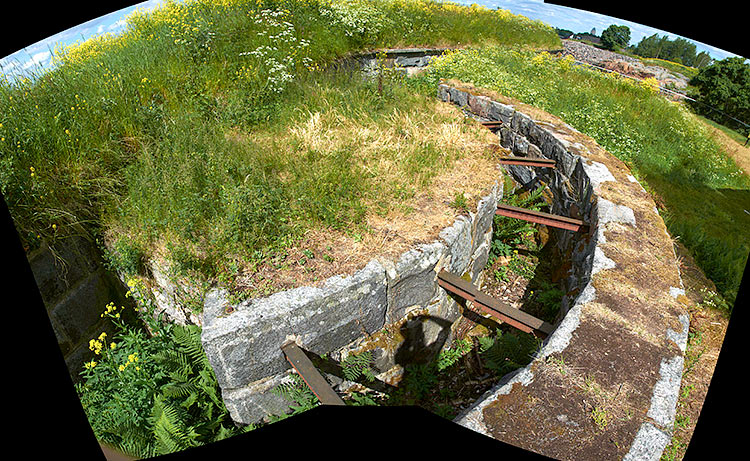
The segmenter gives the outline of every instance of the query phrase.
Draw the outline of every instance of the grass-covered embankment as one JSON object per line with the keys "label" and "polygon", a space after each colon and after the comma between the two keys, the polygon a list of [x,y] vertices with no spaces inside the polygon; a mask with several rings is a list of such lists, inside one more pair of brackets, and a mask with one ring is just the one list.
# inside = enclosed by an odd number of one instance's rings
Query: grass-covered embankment
{"label": "grass-covered embankment", "polygon": [[[400,180],[383,185],[378,172],[362,172],[366,165],[355,160],[356,143],[339,142],[334,150],[288,143],[285,130],[319,109],[318,90],[333,96],[326,104],[338,104],[339,115],[375,123],[380,115],[401,110],[413,113],[426,107],[403,89],[387,98],[370,86],[339,81],[320,70],[330,61],[359,51],[387,47],[523,43],[532,47],[553,48],[559,41],[551,28],[504,11],[429,1],[236,0],[221,2],[197,0],[168,4],[152,12],[131,14],[123,35],[99,37],[57,52],[56,69],[32,78],[0,83],[0,185],[24,245],[29,248],[71,233],[95,234],[106,241],[117,269],[126,273],[137,272],[154,249],[168,247],[183,266],[203,268],[209,276],[221,271],[227,255],[256,260],[275,247],[283,247],[309,227],[355,228],[375,195],[379,204],[395,201],[425,185],[431,175],[449,166],[455,155],[424,144],[411,155],[396,159],[393,168],[404,173],[412,171],[419,182],[402,173]],[[401,157],[386,146],[375,157]],[[261,144],[253,139],[275,139]]]}
{"label": "grass-covered embankment", "polygon": [[[560,43],[552,28],[506,12],[428,1],[229,0],[220,2],[193,0],[130,16],[125,34],[94,39],[59,52],[56,69],[32,78],[0,82],[0,185],[24,245],[30,249],[77,232],[103,238],[115,268],[126,275],[142,271],[145,260],[164,250],[176,270],[200,272],[204,281],[232,282],[227,279],[264,264],[283,268],[283,251],[307,230],[364,233],[364,215],[409,214],[409,199],[442,184],[440,175],[457,162],[487,153],[466,144],[490,133],[475,124],[464,124],[460,112],[418,92],[389,78],[381,92],[376,84],[327,71],[326,64],[359,51],[384,47],[524,44],[535,48],[554,48]],[[78,391],[97,439],[138,457],[165,454],[237,434],[219,397],[219,388],[197,340],[197,327],[184,328],[151,322],[152,336],[122,325],[112,339],[103,334],[91,340],[92,361],[87,362]],[[135,276],[130,292],[149,315],[154,308],[147,289]],[[119,310],[110,304],[103,313],[119,325]],[[471,182],[455,181],[465,193]]]}
{"label": "grass-covered embankment", "polygon": [[448,54],[432,64],[430,72],[421,78],[426,88],[432,87],[440,78],[455,79],[493,90],[558,116],[578,130],[592,137],[597,143],[628,164],[634,174],[652,193],[663,212],[668,229],[691,250],[702,269],[713,280],[721,294],[732,303],[736,296],[750,248],[750,235],[746,232],[750,219],[746,211],[750,205],[750,179],[712,138],[704,125],[683,106],[668,101],[647,84],[638,84],[610,73],[605,74],[572,65],[571,59],[556,59],[545,53],[539,54],[494,47]]}

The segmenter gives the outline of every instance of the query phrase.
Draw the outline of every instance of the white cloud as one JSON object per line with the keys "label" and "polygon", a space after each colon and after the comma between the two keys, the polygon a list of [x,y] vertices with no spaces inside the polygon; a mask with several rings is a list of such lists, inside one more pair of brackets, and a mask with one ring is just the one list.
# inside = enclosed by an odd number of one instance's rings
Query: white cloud
{"label": "white cloud", "polygon": [[110,31],[118,28],[123,27],[126,25],[126,21],[124,19],[120,19],[122,20],[119,20],[109,26],[108,25],[108,30],[110,30]]}
{"label": "white cloud", "polygon": [[17,66],[18,65],[14,62],[10,61],[4,62],[0,61],[0,68],[3,72],[7,72]]}
{"label": "white cloud", "polygon": [[45,51],[34,54],[30,60],[23,64],[22,69],[27,69],[32,66],[37,65],[46,60],[50,58],[51,54],[49,51]]}

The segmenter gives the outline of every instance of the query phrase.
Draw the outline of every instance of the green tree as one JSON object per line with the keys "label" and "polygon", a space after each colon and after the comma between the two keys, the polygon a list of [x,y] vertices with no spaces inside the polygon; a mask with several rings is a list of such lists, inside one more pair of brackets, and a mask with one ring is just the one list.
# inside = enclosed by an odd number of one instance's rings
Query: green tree
{"label": "green tree", "polygon": [[703,51],[697,55],[695,60],[692,66],[700,69],[707,66],[711,64],[713,60],[707,52]]}
{"label": "green tree", "polygon": [[627,46],[630,40],[631,33],[629,27],[625,26],[611,25],[601,33],[601,39],[602,45],[609,50],[616,50]]}
{"label": "green tree", "polygon": [[660,36],[654,33],[652,36],[644,37],[638,44],[631,48],[632,53],[645,58],[658,58],[682,64],[688,66],[699,68],[704,67],[710,64],[712,60],[706,51],[696,54],[696,45],[688,40],[681,38],[671,40],[666,36]]}
{"label": "green tree", "polygon": [[[692,103],[695,109],[709,118],[732,128],[747,130],[746,126],[734,119],[747,123],[750,122],[750,64],[746,63],[745,58],[737,57],[729,57],[702,68],[696,76],[691,79],[690,84],[698,88],[699,94],[696,98],[697,103]],[[710,106],[722,112],[722,114],[705,107]]]}

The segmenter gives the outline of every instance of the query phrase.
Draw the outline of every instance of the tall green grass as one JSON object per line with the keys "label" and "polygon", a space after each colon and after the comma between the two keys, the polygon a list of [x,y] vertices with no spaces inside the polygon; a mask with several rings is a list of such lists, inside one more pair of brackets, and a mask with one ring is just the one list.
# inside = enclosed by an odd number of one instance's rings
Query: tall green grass
{"label": "tall green grass", "polygon": [[362,80],[344,80],[321,70],[334,60],[355,52],[379,47],[522,43],[535,47],[551,47],[559,41],[552,28],[505,11],[422,0],[391,1],[267,0],[189,1],[171,2],[152,12],[132,13],[123,35],[107,35],[56,51],[55,69],[29,78],[0,82],[0,185],[24,245],[29,248],[72,233],[91,234],[104,240],[118,269],[128,272],[142,267],[154,241],[166,239],[186,266],[207,268],[229,255],[259,256],[298,237],[308,225],[355,228],[364,214],[366,200],[376,194],[382,205],[427,184],[432,171],[447,166],[444,154],[427,145],[412,157],[401,159],[400,167],[412,171],[417,180],[376,191],[380,184],[352,158],[352,145],[326,154],[281,142],[260,144],[251,139],[285,138],[287,129],[324,101],[365,120],[398,110],[424,109],[426,100],[395,84],[391,93],[381,94]]}
{"label": "tall green grass", "polygon": [[667,101],[646,85],[572,65],[571,59],[557,59],[547,55],[495,47],[449,54],[433,63],[430,72],[421,78],[423,87],[433,86],[441,78],[453,78],[497,91],[558,116],[578,130],[589,135],[610,152],[628,164],[632,171],[663,204],[668,213],[666,223],[671,233],[678,236],[693,253],[701,267],[716,284],[722,295],[732,302],[736,296],[750,248],[750,236],[747,232],[750,216],[746,212],[750,190],[750,180],[722,150],[695,116],[682,105]]}
{"label": "tall green grass", "polygon": [[[308,201],[308,214],[322,223],[340,225],[361,215],[357,197],[361,193],[360,174],[344,150],[331,159],[304,152],[300,158],[324,176],[301,178],[294,184],[283,183],[278,176],[283,167],[301,176],[302,166],[289,164],[285,153],[244,147],[227,140],[227,132],[261,130],[290,121],[287,108],[304,106],[311,93],[301,90],[300,83],[340,56],[380,47],[521,43],[534,47],[553,47],[559,40],[550,27],[504,11],[425,0],[388,1],[272,0],[173,1],[152,12],[136,12],[129,17],[126,32],[117,36],[107,35],[55,51],[55,69],[23,79],[0,81],[0,186],[25,247],[34,248],[42,241],[74,233],[120,232],[132,247],[165,232],[188,238],[232,242],[249,250],[264,248],[293,233],[295,222],[287,205],[292,194]],[[221,238],[204,234],[219,223],[226,224]]]}

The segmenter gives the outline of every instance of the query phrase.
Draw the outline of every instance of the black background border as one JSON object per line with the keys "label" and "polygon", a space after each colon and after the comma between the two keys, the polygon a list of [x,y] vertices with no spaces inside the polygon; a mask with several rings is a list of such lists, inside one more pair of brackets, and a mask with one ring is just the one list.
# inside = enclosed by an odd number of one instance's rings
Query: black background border
{"label": "black background border", "polygon": [[[4,434],[5,450],[40,459],[104,459],[77,398],[35,282],[4,200],[0,200],[0,227],[2,234],[3,304],[4,317],[6,402],[11,404],[4,417],[12,432]],[[443,458],[459,449],[463,456],[507,455],[514,459],[538,458],[515,447],[495,441],[417,408],[319,408],[307,413],[225,441],[163,457],[167,459],[198,459],[226,455],[268,456],[266,449],[292,457],[316,451],[323,456],[392,456],[403,457],[439,455]],[[739,368],[747,362],[739,330],[748,318],[739,301],[747,299],[747,268],[705,404],[685,459],[700,459],[705,455],[734,454],[743,447],[744,424],[738,423],[746,407]],[[742,3],[722,0],[711,9],[688,2],[660,2],[637,0],[625,2],[588,2],[559,0],[552,3],[609,15],[665,30],[744,56],[748,55],[748,38],[736,39],[750,24],[750,16],[736,7]],[[0,56],[5,56],[66,29],[139,2],[126,1],[88,2],[75,1],[43,4],[30,3],[3,6]]]}

